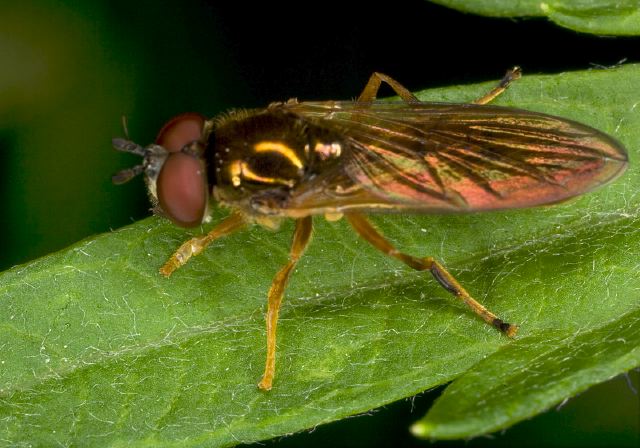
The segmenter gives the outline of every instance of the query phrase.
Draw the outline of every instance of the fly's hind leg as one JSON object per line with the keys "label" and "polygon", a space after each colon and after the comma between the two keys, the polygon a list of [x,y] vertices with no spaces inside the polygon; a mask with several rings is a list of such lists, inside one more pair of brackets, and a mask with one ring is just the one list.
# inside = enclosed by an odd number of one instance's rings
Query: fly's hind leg
{"label": "fly's hind leg", "polygon": [[501,80],[498,85],[489,92],[483,96],[473,101],[474,104],[486,104],[492,101],[506,90],[512,82],[520,78],[521,76],[521,71],[520,67],[516,66],[509,70]]}
{"label": "fly's hind leg", "polygon": [[266,319],[267,331],[267,354],[264,374],[258,386],[260,389],[268,391],[272,388],[272,384],[275,373],[276,333],[279,310],[285,289],[292,272],[307,246],[310,240],[312,231],[312,218],[309,216],[297,220],[288,263],[277,273],[273,280],[272,285],[268,293],[268,306]]}
{"label": "fly's hind leg", "polygon": [[474,299],[470,295],[443,266],[431,257],[419,258],[400,252],[390,243],[384,237],[363,215],[356,213],[349,213],[344,215],[360,236],[382,252],[403,262],[412,268],[420,271],[429,270],[435,279],[448,291],[460,299],[486,322],[510,337],[514,337],[518,329],[516,325],[510,324],[499,318]]}
{"label": "fly's hind leg", "polygon": [[160,273],[166,277],[168,277],[177,269],[184,265],[191,257],[199,254],[211,243],[219,238],[233,233],[246,225],[246,221],[242,215],[235,212],[221,222],[212,230],[208,234],[192,238],[181,245],[160,269]]}

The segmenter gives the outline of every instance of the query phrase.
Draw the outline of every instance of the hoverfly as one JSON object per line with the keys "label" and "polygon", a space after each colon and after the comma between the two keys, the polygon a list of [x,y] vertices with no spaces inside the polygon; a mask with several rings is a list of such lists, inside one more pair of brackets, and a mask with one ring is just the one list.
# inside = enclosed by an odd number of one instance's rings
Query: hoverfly
{"label": "hoverfly", "polygon": [[[323,215],[331,221],[344,216],[357,233],[377,249],[417,270],[428,270],[445,289],[468,305],[474,313],[511,338],[515,335],[518,326],[505,322],[475,300],[440,263],[430,257],[417,257],[398,251],[364,216],[368,213],[462,213],[527,207],[555,203],[587,192],[621,175],[627,164],[627,153],[620,143],[600,131],[568,119],[511,108],[486,105],[521,75],[516,66],[487,94],[469,104],[420,102],[411,92],[389,76],[375,72],[356,101],[297,102],[274,103],[263,109],[233,111],[209,120],[194,112],[177,116],[161,129],[155,143],[143,147],[126,139],[113,139],[113,148],[143,156],[143,163],[114,175],[113,181],[120,184],[143,172],[156,211],[182,227],[194,227],[208,220],[212,202],[231,209],[231,214],[207,234],[186,241],[159,270],[167,277],[215,240],[253,223],[273,228],[283,217],[297,220],[288,263],[276,274],[268,293],[266,366],[259,388],[270,391],[275,371],[276,331],[279,310],[286,285],[311,236],[313,215]],[[384,81],[403,99],[396,102],[376,101],[377,92]]]}

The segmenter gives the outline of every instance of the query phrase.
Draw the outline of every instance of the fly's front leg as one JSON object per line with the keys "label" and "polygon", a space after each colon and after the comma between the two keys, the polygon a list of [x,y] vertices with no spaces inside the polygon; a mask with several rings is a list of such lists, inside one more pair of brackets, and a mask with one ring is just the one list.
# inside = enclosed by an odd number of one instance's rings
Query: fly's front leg
{"label": "fly's front leg", "polygon": [[376,72],[375,71],[371,76],[365,87],[357,100],[358,103],[369,103],[375,100],[382,82],[387,83],[394,91],[397,94],[405,101],[409,103],[415,103],[419,102],[418,98],[412,93],[398,82],[387,75]]}
{"label": "fly's front leg", "polygon": [[518,80],[521,76],[521,71],[520,67],[516,66],[509,70],[502,79],[496,87],[489,92],[483,96],[473,101],[474,104],[486,104],[493,100],[505,91],[513,81]]}
{"label": "fly's front leg", "polygon": [[160,273],[166,277],[168,277],[177,269],[184,265],[191,257],[199,254],[212,242],[219,238],[230,234],[242,228],[246,225],[246,221],[241,214],[235,212],[221,222],[212,230],[208,234],[193,238],[182,244],[160,269]]}
{"label": "fly's front leg", "polygon": [[399,260],[416,270],[429,270],[437,281],[448,291],[460,299],[488,323],[510,337],[514,337],[518,328],[516,325],[510,324],[499,318],[474,299],[468,293],[443,266],[431,257],[419,258],[400,252],[390,243],[373,226],[363,215],[356,213],[349,213],[345,215],[348,221],[360,236],[382,252]]}
{"label": "fly's front leg", "polygon": [[276,337],[276,333],[279,310],[282,300],[284,292],[292,272],[307,246],[310,240],[312,229],[312,218],[309,216],[297,220],[288,262],[276,275],[273,280],[272,285],[268,293],[268,306],[266,319],[267,333],[267,352],[265,370],[262,378],[258,386],[261,389],[267,391],[271,389],[275,371]]}

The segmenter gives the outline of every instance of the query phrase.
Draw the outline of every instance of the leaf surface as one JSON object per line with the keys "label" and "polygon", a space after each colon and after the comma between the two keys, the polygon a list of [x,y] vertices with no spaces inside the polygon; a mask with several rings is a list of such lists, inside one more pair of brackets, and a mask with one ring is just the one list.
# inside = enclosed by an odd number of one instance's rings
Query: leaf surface
{"label": "leaf surface", "polygon": [[494,17],[545,17],[560,26],[585,33],[607,35],[620,35],[635,36],[640,35],[640,9],[636,0],[552,0],[544,1],[530,0],[431,0],[435,3],[465,12]]}

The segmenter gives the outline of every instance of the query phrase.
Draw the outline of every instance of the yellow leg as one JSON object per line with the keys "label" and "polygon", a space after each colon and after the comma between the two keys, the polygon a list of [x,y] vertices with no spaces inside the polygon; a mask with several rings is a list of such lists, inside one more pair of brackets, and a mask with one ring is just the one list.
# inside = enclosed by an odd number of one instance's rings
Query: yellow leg
{"label": "yellow leg", "polygon": [[258,386],[261,389],[267,391],[271,389],[275,371],[276,339],[276,333],[279,310],[285,289],[292,272],[303,253],[310,240],[312,229],[312,218],[309,216],[297,220],[288,262],[276,275],[273,280],[272,285],[268,293],[268,306],[266,319],[267,331],[267,352],[265,370],[262,378]]}
{"label": "yellow leg", "polygon": [[221,222],[212,230],[208,234],[193,238],[182,244],[160,269],[160,273],[166,277],[168,277],[177,269],[184,265],[191,257],[199,254],[212,242],[219,238],[230,234],[244,227],[246,222],[241,214],[235,212]]}
{"label": "yellow leg", "polygon": [[379,233],[367,219],[363,215],[356,213],[349,213],[344,215],[360,236],[382,252],[403,262],[414,269],[421,271],[424,270],[429,270],[437,281],[448,291],[460,299],[489,324],[498,329],[509,337],[514,337],[518,329],[516,325],[505,322],[490,311],[474,299],[468,293],[443,266],[431,257],[419,258],[400,252]]}
{"label": "yellow leg", "polygon": [[374,72],[371,76],[365,87],[356,101],[366,103],[376,100],[377,94],[382,82],[387,83],[394,91],[397,94],[405,101],[411,103],[419,102],[418,98],[412,93],[398,82],[387,75],[376,72]]}
{"label": "yellow leg", "polygon": [[473,101],[473,103],[478,104],[486,104],[493,100],[505,91],[513,81],[518,80],[521,76],[521,68],[516,66],[509,70],[502,79],[496,87],[489,92],[483,96]]}
{"label": "yellow leg", "polygon": [[[411,92],[397,81],[387,75],[375,71],[371,76],[365,87],[356,102],[368,103],[373,101],[377,98],[377,94],[383,82],[387,83],[403,100],[409,103],[419,102],[418,98]],[[521,69],[517,66],[508,71],[496,87],[483,96],[473,101],[476,104],[486,104],[492,101],[507,89],[511,83],[521,77]]]}

